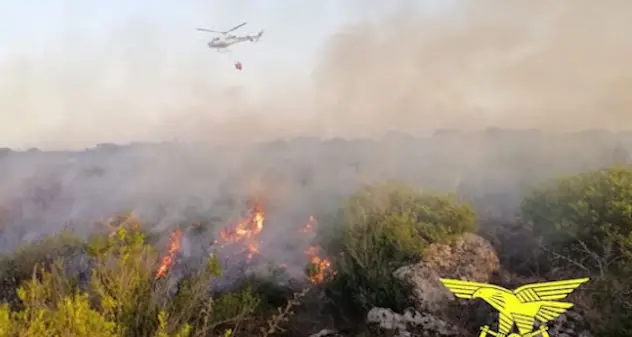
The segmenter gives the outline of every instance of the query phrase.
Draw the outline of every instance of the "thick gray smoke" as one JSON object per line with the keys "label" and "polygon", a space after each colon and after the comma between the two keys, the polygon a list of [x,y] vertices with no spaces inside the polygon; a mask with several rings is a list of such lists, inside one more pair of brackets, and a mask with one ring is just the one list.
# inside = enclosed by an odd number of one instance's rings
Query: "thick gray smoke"
{"label": "thick gray smoke", "polygon": [[[632,68],[628,61],[632,56],[632,35],[625,33],[632,29],[632,2],[617,0],[597,3],[590,0],[549,2],[545,1],[457,0],[428,14],[418,10],[407,1],[401,1],[401,9],[378,17],[366,4],[348,3],[351,9],[365,12],[370,19],[347,25],[324,45],[311,82],[298,80],[290,86],[270,92],[266,99],[253,106],[240,102],[237,117],[221,121],[222,138],[231,140],[258,139],[303,135],[348,137],[378,136],[391,131],[422,133],[440,129],[479,129],[489,127],[520,128],[536,128],[552,131],[573,131],[595,128],[619,130],[631,123],[632,100],[627,93],[632,89]],[[197,135],[207,133],[214,120],[196,112],[188,115],[196,126],[186,129]]]}
{"label": "thick gray smoke", "polygon": [[632,35],[627,33],[632,29],[632,2],[616,0],[597,2],[587,0],[550,2],[544,1],[461,0],[434,14],[423,16],[412,10],[404,10],[392,16],[351,27],[330,41],[320,68],[316,73],[322,101],[327,103],[320,112],[328,118],[322,123],[332,132],[342,135],[355,134],[371,135],[389,130],[417,132],[443,128],[469,129],[490,127],[537,128],[552,130],[575,130],[591,128],[619,129],[631,124],[632,98],[627,94],[632,88]]}
{"label": "thick gray smoke", "polygon": [[[58,230],[67,225],[85,234],[91,230],[84,223],[130,209],[161,231],[205,217],[216,226],[228,225],[244,211],[249,197],[266,199],[266,236],[270,238],[269,257],[279,262],[302,249],[278,244],[295,240],[294,233],[310,216],[333,211],[361,183],[394,179],[435,190],[455,190],[472,199],[492,198],[485,205],[505,203],[510,210],[520,198],[521,188],[540,179],[606,164],[617,142],[629,143],[629,136],[612,134],[552,136],[536,132],[490,133],[414,138],[399,135],[382,140],[325,140],[307,137],[252,146],[253,141],[294,136],[339,137],[378,136],[390,131],[418,133],[448,128],[472,129],[490,126],[536,128],[553,131],[593,128],[615,129],[631,124],[632,58],[632,3],[628,1],[524,1],[460,0],[451,8],[427,16],[408,10],[348,27],[325,45],[313,79],[271,87],[259,102],[245,99],[237,89],[230,90],[208,83],[200,70],[209,66],[194,54],[187,60],[170,60],[146,26],[142,45],[131,44],[111,55],[97,55],[99,50],[82,55],[59,53],[46,56],[65,66],[57,68],[25,58],[3,67],[0,111],[13,119],[14,130],[4,135],[8,141],[27,125],[46,131],[32,133],[34,145],[41,140],[69,145],[151,139],[203,140],[208,144],[165,144],[158,146],[134,146],[78,152],[12,153],[0,159],[0,203],[5,209],[0,238],[0,249],[8,252],[21,243]],[[39,125],[38,117],[49,109],[67,111],[68,118]],[[156,73],[156,66],[172,64]],[[197,239],[210,243],[211,235]],[[145,83],[157,83],[148,90]],[[118,64],[107,62],[116,57]]]}

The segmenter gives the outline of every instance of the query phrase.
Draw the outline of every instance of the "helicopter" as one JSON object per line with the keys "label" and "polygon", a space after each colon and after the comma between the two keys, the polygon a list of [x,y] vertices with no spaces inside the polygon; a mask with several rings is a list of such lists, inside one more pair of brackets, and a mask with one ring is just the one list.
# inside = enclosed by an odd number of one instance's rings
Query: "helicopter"
{"label": "helicopter", "polygon": [[219,36],[215,37],[207,43],[208,47],[215,50],[219,52],[223,52],[228,51],[228,47],[235,44],[243,42],[256,42],[260,39],[263,34],[263,29],[254,35],[246,35],[240,36],[228,34],[242,27],[248,23],[244,22],[226,31],[217,31],[204,28],[197,28],[198,31],[210,32],[213,33],[220,34]]}

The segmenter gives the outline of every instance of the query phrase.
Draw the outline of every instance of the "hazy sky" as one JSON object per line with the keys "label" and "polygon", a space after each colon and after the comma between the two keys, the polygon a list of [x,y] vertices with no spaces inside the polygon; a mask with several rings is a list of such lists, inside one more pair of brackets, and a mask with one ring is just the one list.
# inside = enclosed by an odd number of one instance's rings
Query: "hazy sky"
{"label": "hazy sky", "polygon": [[[132,1],[119,0],[107,1],[89,0],[85,1],[35,0],[12,2],[2,0],[2,16],[0,20],[0,49],[3,57],[15,57],[19,53],[22,58],[36,59],[43,58],[43,54],[64,55],[67,59],[76,60],[83,56],[109,57],[92,52],[96,50],[114,53],[128,49],[127,59],[118,61],[127,62],[146,48],[144,57],[153,57],[149,62],[178,62],[187,57],[206,60],[214,68],[198,68],[200,72],[208,71],[210,76],[217,76],[214,71],[226,69],[221,75],[235,75],[230,67],[234,59],[240,59],[247,67],[246,77],[264,70],[269,73],[273,69],[282,66],[288,71],[305,69],[314,50],[345,16],[344,10],[336,5],[336,1],[327,0],[316,3],[273,0],[219,0],[151,1],[146,0]],[[206,48],[205,43],[211,35],[193,30],[199,25],[215,29],[227,29],[243,21],[250,22],[239,32],[250,33],[263,28],[268,32],[259,45],[247,45],[235,47],[232,56],[217,55]],[[117,60],[111,59],[96,61],[109,64]],[[130,45],[138,45],[134,50]],[[219,64],[228,66],[214,67]]]}
{"label": "hazy sky", "polygon": [[[227,142],[298,135],[377,136],[389,131],[430,132],[439,128],[475,129],[493,126],[561,130],[596,128],[620,129],[632,124],[632,19],[632,1],[626,0],[514,0],[333,0],[311,1],[269,0],[188,0],[177,1],[119,0],[32,0],[16,1],[0,0],[0,146],[83,147],[97,143],[163,140],[216,140]],[[199,26],[225,30],[243,21],[249,22],[240,33],[266,32],[259,44],[245,43],[231,48],[232,54],[219,54],[205,46],[211,35],[194,30]],[[235,59],[244,64],[242,73],[232,68]]]}
{"label": "hazy sky", "polygon": [[[188,98],[175,93],[178,89],[192,95],[189,87],[219,94],[236,87],[253,95],[270,95],[266,90],[272,86],[290,83],[310,75],[323,43],[342,26],[380,14],[407,1],[374,1],[362,2],[351,0],[296,1],[284,0],[185,0],[181,1],[117,0],[30,0],[18,1],[0,0],[0,126],[0,146],[27,146],[58,141],[86,144],[91,142],[129,140],[130,136],[113,130],[110,135],[88,131],[88,124],[100,125],[99,131],[110,124],[114,130],[122,125],[137,127],[137,122],[150,123],[160,121],[166,112],[173,114]],[[210,35],[194,30],[198,25],[214,29],[227,29],[243,21],[249,22],[240,32],[253,33],[264,28],[266,32],[260,43],[236,46],[230,55],[220,55],[208,49],[205,44]],[[246,68],[240,74],[231,65],[239,59]],[[430,9],[438,1],[408,1],[421,4]],[[80,133],[75,137],[61,137],[60,133]],[[76,129],[77,124],[86,126],[83,133]],[[70,119],[84,121],[70,123]]]}

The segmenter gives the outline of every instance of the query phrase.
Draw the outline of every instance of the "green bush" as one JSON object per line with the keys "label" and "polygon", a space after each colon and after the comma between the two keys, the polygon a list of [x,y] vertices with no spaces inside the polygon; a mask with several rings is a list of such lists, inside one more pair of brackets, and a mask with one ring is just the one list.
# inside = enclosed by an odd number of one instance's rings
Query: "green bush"
{"label": "green bush", "polygon": [[59,265],[52,267],[55,272],[47,272],[42,268],[38,273],[34,273],[32,279],[28,281],[17,290],[22,306],[20,311],[10,311],[8,305],[0,306],[0,336],[4,337],[23,336],[40,336],[115,337],[120,336],[117,332],[117,328],[115,323],[107,320],[102,314],[90,308],[89,297],[84,293],[75,293],[69,288],[61,290],[54,284],[63,281],[59,276]]}
{"label": "green bush", "polygon": [[400,309],[408,305],[409,291],[393,277],[393,271],[402,266],[419,260],[425,247],[432,243],[446,241],[460,233],[475,230],[475,214],[470,205],[461,203],[452,195],[436,195],[419,192],[405,185],[387,183],[366,186],[350,197],[338,217],[336,225],[326,234],[324,239],[328,244],[327,250],[333,255],[333,266],[337,276],[329,284],[329,293],[336,302],[358,310],[362,313],[374,306],[379,306]]}
{"label": "green bush", "polygon": [[141,232],[119,227],[104,247],[99,247],[95,241],[91,242],[90,251],[92,253],[95,266],[92,272],[91,283],[91,288],[98,299],[98,305],[101,312],[111,321],[116,322],[121,334],[125,336],[151,336],[158,324],[156,318],[161,309],[161,303],[154,299],[155,293],[153,286],[153,272],[159,257],[156,251],[150,246],[145,244],[144,237]]}
{"label": "green bush", "polygon": [[[625,268],[628,264],[619,262],[629,261],[630,240],[632,233],[632,170],[617,168],[613,168],[579,174],[554,181],[537,189],[522,202],[522,217],[532,224],[535,233],[543,238],[543,244],[555,253],[572,258],[573,265],[585,270],[597,271],[602,275],[615,268]],[[568,265],[569,261],[561,261]]]}
{"label": "green bush", "polygon": [[[87,245],[71,232],[67,231],[62,232],[48,236],[43,239],[18,248],[11,256],[3,256],[0,260],[0,301],[7,302],[14,306],[18,301],[16,291],[20,284],[31,278],[33,271],[36,266],[41,266],[50,267],[55,260],[69,258],[83,254]],[[76,275],[72,275],[68,273],[63,273],[69,282],[76,282]]]}
{"label": "green bush", "polygon": [[603,320],[601,324],[608,336],[629,336],[632,332],[632,266],[632,170],[623,168],[611,168],[579,174],[553,181],[537,189],[522,202],[522,217],[532,224],[535,234],[542,238],[543,250],[547,253],[546,264],[568,271],[578,276],[591,276],[593,287],[599,290],[592,294],[593,311],[598,312]]}
{"label": "green bush", "polygon": [[[18,251],[10,261],[24,261],[36,264],[29,277],[24,277],[22,269],[5,269],[6,274],[17,280],[9,272],[16,272],[21,279],[14,289],[18,303],[13,306],[6,305],[0,306],[0,337],[36,336],[161,337],[253,336],[259,331],[263,337],[278,332],[287,317],[280,318],[276,314],[270,315],[266,327],[265,312],[259,310],[260,300],[252,290],[247,288],[212,296],[209,291],[209,282],[221,273],[221,267],[213,254],[206,265],[197,270],[190,270],[174,287],[168,278],[156,278],[156,271],[160,258],[157,250],[147,244],[140,226],[120,226],[108,235],[98,235],[79,245],[90,257],[92,266],[87,285],[81,286],[66,275],[62,255],[52,263],[40,263],[42,252],[32,247]],[[64,242],[59,235],[53,242]],[[253,318],[257,316],[264,317],[263,321]]]}

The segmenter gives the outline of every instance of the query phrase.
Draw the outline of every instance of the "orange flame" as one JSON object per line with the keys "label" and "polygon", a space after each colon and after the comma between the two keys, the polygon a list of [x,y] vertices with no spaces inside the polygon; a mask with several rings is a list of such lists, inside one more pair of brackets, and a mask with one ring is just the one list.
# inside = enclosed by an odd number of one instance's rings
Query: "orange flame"
{"label": "orange flame", "polygon": [[181,246],[182,232],[178,229],[171,234],[170,239],[168,253],[162,258],[158,269],[157,270],[155,279],[158,279],[165,276],[169,271],[175,261],[175,256],[180,250]]}
{"label": "orange flame", "polygon": [[[320,256],[321,247],[317,245],[312,245],[304,252],[309,258],[313,268],[311,275],[308,275],[309,281],[315,284],[322,283],[325,279],[327,275],[335,275],[335,271],[333,271],[330,261]],[[316,218],[310,215],[308,223],[303,226],[302,233],[308,233],[315,236],[317,224]]]}
{"label": "orange flame", "polygon": [[330,261],[326,259],[319,256],[320,247],[316,245],[311,245],[305,252],[310,258],[313,267],[312,274],[308,276],[310,282],[316,284],[321,283],[325,280],[327,275],[335,275],[335,271],[332,270]]}
{"label": "orange flame", "polygon": [[[219,238],[213,242],[221,247],[227,244],[243,244],[244,248],[238,253],[247,253],[247,262],[250,262],[255,255],[259,254],[259,246],[258,237],[263,229],[265,216],[262,206],[257,204],[252,210],[250,215],[238,223],[233,227],[224,229],[220,231]],[[313,266],[313,269],[308,276],[310,282],[315,284],[322,283],[328,275],[335,275],[335,271],[332,268],[330,261],[320,256],[321,247],[317,245],[311,245],[305,252],[310,262]],[[311,236],[315,235],[317,224],[315,217],[310,216],[308,221],[300,231]]]}
{"label": "orange flame", "polygon": [[247,261],[251,261],[254,255],[259,254],[259,248],[255,241],[250,243],[248,243],[247,248],[248,255],[247,257]]}
{"label": "orange flame", "polygon": [[261,205],[255,205],[250,216],[240,222],[233,228],[224,228],[219,234],[219,239],[214,242],[221,246],[239,242],[243,242],[246,247],[242,252],[247,252],[247,260],[250,261],[254,255],[259,254],[259,244],[257,240],[258,236],[262,232],[265,217]]}

